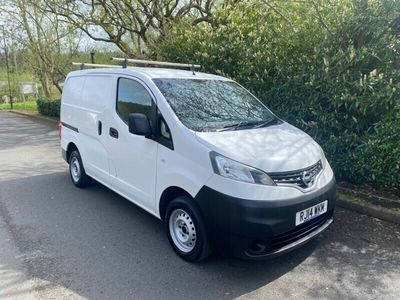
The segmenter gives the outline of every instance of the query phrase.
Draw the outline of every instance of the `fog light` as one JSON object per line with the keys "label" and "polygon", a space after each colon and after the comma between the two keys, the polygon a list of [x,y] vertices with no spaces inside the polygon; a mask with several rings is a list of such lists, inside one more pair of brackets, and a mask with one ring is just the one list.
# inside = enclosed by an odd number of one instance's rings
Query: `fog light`
{"label": "fog light", "polygon": [[254,240],[256,241],[251,242],[248,248],[248,252],[255,255],[264,253],[267,247],[265,243],[265,242],[258,240]]}

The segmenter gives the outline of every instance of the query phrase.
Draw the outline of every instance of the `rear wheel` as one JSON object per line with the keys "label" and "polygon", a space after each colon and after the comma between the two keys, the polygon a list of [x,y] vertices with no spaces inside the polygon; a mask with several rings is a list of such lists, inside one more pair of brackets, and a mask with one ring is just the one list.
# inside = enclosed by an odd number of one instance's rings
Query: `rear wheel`
{"label": "rear wheel", "polygon": [[91,179],[86,173],[84,169],[81,157],[79,153],[79,151],[75,150],[71,153],[69,160],[69,170],[71,179],[75,186],[81,188],[85,187],[89,185],[91,181]]}
{"label": "rear wheel", "polygon": [[177,254],[184,259],[188,261],[199,261],[205,259],[210,253],[210,249],[205,228],[200,215],[195,207],[191,202],[191,198],[186,196],[182,196],[171,201],[166,210],[165,223],[170,243]]}

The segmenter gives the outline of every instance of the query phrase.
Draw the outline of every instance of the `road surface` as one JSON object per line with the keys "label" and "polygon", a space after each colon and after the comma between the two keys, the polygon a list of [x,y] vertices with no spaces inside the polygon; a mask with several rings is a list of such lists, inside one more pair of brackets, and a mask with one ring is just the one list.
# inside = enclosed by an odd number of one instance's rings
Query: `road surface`
{"label": "road surface", "polygon": [[252,262],[214,255],[205,262],[198,264],[187,263],[176,256],[169,245],[161,222],[131,203],[99,184],[83,190],[75,188],[70,181],[66,163],[62,160],[58,143],[56,124],[40,122],[8,112],[0,111],[0,299],[226,299],[400,299],[400,226],[338,208],[335,217],[335,223],[318,239],[295,251],[271,261]]}

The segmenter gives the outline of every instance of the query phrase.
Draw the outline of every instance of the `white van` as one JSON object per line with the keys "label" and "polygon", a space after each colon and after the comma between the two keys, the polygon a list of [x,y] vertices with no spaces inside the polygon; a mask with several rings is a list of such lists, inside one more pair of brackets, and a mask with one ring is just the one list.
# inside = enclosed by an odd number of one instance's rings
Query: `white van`
{"label": "white van", "polygon": [[232,80],[219,76],[198,72],[173,69],[123,67],[72,71],[67,77],[62,95],[60,133],[63,157],[68,163],[72,182],[79,188],[87,186],[93,178],[165,222],[170,243],[178,255],[189,261],[198,261],[208,256],[212,250],[220,250],[242,258],[259,259],[272,257],[298,247],[324,231],[332,222],[336,198],[336,185],[334,175],[321,147],[307,134],[280,119],[247,90]]}

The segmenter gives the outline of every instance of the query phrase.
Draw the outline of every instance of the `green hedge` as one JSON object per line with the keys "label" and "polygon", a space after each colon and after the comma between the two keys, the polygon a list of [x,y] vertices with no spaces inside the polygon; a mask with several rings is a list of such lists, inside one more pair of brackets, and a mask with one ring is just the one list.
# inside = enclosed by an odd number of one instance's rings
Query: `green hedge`
{"label": "green hedge", "polygon": [[154,50],[159,59],[201,63],[206,71],[221,74],[236,80],[251,90],[278,115],[309,133],[322,145],[338,179],[356,183],[371,182],[377,185],[400,187],[400,1],[392,0],[327,1],[270,1],[252,1],[222,7],[215,12],[213,26],[202,24],[195,26],[186,21],[170,28],[169,33]]}
{"label": "green hedge", "polygon": [[46,99],[38,99],[37,102],[37,106],[39,113],[46,116],[55,117],[59,117],[60,115],[60,110],[61,100],[59,99],[54,100]]}

